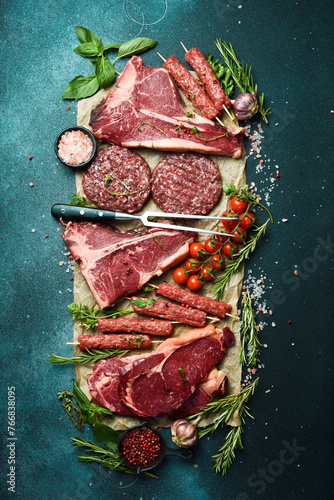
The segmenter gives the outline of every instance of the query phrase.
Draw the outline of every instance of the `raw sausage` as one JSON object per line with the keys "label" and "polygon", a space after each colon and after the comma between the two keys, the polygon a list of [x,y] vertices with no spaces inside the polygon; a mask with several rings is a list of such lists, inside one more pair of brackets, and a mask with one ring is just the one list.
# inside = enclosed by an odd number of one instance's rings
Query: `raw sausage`
{"label": "raw sausage", "polygon": [[81,350],[90,349],[128,349],[147,348],[152,346],[152,341],[150,337],[146,335],[127,335],[108,334],[104,335],[78,335],[79,347]]}
{"label": "raw sausage", "polygon": [[157,289],[157,293],[165,297],[190,306],[222,318],[225,318],[226,314],[231,310],[232,305],[219,301],[215,300],[211,298],[198,295],[194,293],[177,287],[166,283],[160,283]]}
{"label": "raw sausage", "polygon": [[218,111],[222,111],[224,104],[227,109],[231,106],[231,101],[225,94],[219,82],[210,65],[203,55],[199,49],[195,48],[191,48],[185,55],[185,59],[194,70],[201,81],[204,85],[207,92],[214,104]]}
{"label": "raw sausage", "polygon": [[189,72],[174,56],[170,56],[164,63],[163,66],[172,76],[175,80],[177,84],[188,98],[197,106],[206,118],[211,119],[215,118],[219,113],[214,104],[196,80]]}
{"label": "raw sausage", "polygon": [[194,326],[203,327],[206,323],[206,313],[202,311],[195,309],[183,307],[175,304],[156,300],[153,304],[149,304],[143,307],[138,306],[134,301],[141,301],[141,305],[143,301],[147,302],[148,299],[142,299],[138,297],[132,297],[131,302],[133,309],[137,313],[176,321]]}
{"label": "raw sausage", "polygon": [[98,322],[98,327],[100,331],[105,332],[126,332],[128,333],[135,332],[161,336],[167,336],[171,334],[173,330],[173,326],[171,321],[156,320],[152,319],[128,318],[119,318],[115,319],[100,319]]}

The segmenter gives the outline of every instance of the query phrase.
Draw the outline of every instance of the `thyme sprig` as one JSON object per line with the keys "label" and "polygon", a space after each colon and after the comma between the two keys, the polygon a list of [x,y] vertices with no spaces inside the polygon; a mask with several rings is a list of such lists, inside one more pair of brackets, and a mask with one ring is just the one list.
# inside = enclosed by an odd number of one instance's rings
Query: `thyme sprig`
{"label": "thyme sprig", "polygon": [[99,319],[111,318],[115,318],[121,315],[126,314],[133,313],[133,309],[116,310],[112,308],[108,308],[102,309],[98,307],[89,308],[89,307],[80,303],[77,304],[73,303],[67,306],[67,307],[74,321],[79,321],[80,324],[85,324],[85,329],[87,330],[95,328],[97,323]]}
{"label": "thyme sprig", "polygon": [[229,282],[232,277],[240,268],[243,262],[248,259],[250,255],[255,249],[256,245],[258,241],[265,233],[269,219],[261,226],[253,229],[255,233],[250,239],[237,253],[233,254],[229,263],[226,267],[225,271],[217,285],[214,290],[214,296],[221,300],[225,287]]}
{"label": "thyme sprig", "polygon": [[212,415],[216,415],[211,425],[203,429],[199,433],[199,437],[201,438],[210,433],[213,434],[216,429],[220,427],[223,428],[228,425],[229,420],[237,410],[241,422],[239,426],[235,427],[230,426],[231,428],[225,438],[224,444],[212,458],[214,459],[214,469],[216,473],[221,473],[225,476],[235,457],[235,451],[239,449],[243,449],[242,441],[241,437],[243,432],[243,426],[245,422],[245,414],[252,418],[246,405],[249,398],[254,392],[258,380],[257,378],[254,382],[248,385],[241,391],[237,394],[224,397],[210,403],[206,406],[198,413],[187,418],[187,420],[197,422],[204,417]]}
{"label": "thyme sprig", "polygon": [[62,365],[73,364],[85,365],[88,364],[93,364],[100,360],[112,357],[116,357],[120,358],[126,355],[130,351],[123,349],[106,349],[102,350],[93,349],[87,350],[81,352],[79,356],[69,357],[62,357],[51,353],[48,357],[48,363],[58,363]]}
{"label": "thyme sprig", "polygon": [[79,405],[77,406],[75,405],[76,399],[74,393],[66,390],[58,393],[58,399],[62,401],[62,405],[70,418],[74,424],[78,429],[82,431],[84,426],[84,420],[83,416],[82,411]]}
{"label": "thyme sprig", "polygon": [[[242,93],[251,93],[257,96],[258,90],[257,84],[254,84],[254,80],[251,67],[238,60],[232,45],[220,39],[216,39],[214,43],[218,49],[228,69],[230,70],[232,78],[239,89]],[[271,108],[265,109],[264,106],[264,92],[259,97],[259,111],[263,120],[268,124],[268,121],[266,115],[270,112]]]}
{"label": "thyme sprig", "polygon": [[240,331],[241,341],[240,364],[247,364],[254,365],[259,351],[260,343],[258,337],[258,329],[256,324],[256,320],[254,311],[252,307],[252,299],[248,291],[243,297],[242,302],[243,307],[241,324]]}
{"label": "thyme sprig", "polygon": [[[130,474],[134,474],[135,472],[125,466],[122,462],[117,452],[113,450],[106,446],[102,447],[91,441],[87,441],[79,437],[71,438],[71,442],[74,447],[84,447],[86,452],[92,452],[92,454],[82,454],[78,456],[78,460],[84,462],[96,462],[101,464],[104,466],[113,470],[116,470]],[[153,473],[148,471],[146,472],[142,472],[142,475],[153,478],[158,477]]]}

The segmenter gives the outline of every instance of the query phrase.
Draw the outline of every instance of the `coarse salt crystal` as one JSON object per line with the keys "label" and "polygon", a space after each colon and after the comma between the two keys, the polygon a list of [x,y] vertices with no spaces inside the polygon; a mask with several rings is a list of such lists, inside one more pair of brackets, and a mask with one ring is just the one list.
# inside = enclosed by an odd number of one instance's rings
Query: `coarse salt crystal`
{"label": "coarse salt crystal", "polygon": [[93,150],[93,145],[92,141],[89,136],[80,130],[71,130],[65,132],[61,137],[58,144],[58,152],[61,159],[70,165],[78,165],[85,162],[89,160],[92,154]]}
{"label": "coarse salt crystal", "polygon": [[282,219],[283,224],[284,223],[288,221],[288,219],[286,218],[284,219]]}

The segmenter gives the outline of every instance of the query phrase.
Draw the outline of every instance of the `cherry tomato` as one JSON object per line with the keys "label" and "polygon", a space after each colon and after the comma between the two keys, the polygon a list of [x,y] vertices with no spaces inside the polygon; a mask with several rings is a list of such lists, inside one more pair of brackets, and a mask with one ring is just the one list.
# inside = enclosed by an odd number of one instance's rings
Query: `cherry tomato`
{"label": "cherry tomato", "polygon": [[191,257],[195,258],[196,259],[200,258],[200,256],[198,252],[201,250],[205,250],[204,244],[197,242],[191,244],[189,250]]}
{"label": "cherry tomato", "polygon": [[240,225],[241,226],[244,228],[251,228],[253,225],[255,220],[255,216],[250,212],[248,212],[248,214],[243,213],[239,215]]}
{"label": "cherry tomato", "polygon": [[203,280],[208,281],[212,279],[213,277],[212,267],[209,265],[204,265],[201,269],[199,273],[199,275]]}
{"label": "cherry tomato", "polygon": [[230,204],[232,211],[237,212],[235,213],[240,213],[244,212],[247,208],[248,204],[247,200],[239,200],[237,196],[235,196],[231,199]]}
{"label": "cherry tomato", "polygon": [[233,242],[237,243],[238,244],[242,244],[246,241],[247,237],[247,233],[245,229],[244,228],[239,226],[233,233],[234,239],[233,237]]}
{"label": "cherry tomato", "polygon": [[188,278],[188,277],[185,273],[184,269],[181,267],[179,267],[175,269],[173,273],[173,277],[174,281],[178,284],[184,284],[187,282]]}
{"label": "cherry tomato", "polygon": [[223,214],[224,217],[236,217],[236,219],[228,220],[226,220],[222,219],[221,224],[222,229],[227,228],[232,229],[237,225],[238,221],[238,215],[234,213],[231,211],[225,211]]}
{"label": "cherry tomato", "polygon": [[209,253],[213,254],[215,253],[221,248],[221,244],[215,241],[215,237],[214,237],[207,240],[206,239],[205,246],[205,250]]}
{"label": "cherry tomato", "polygon": [[191,274],[193,274],[197,272],[200,269],[201,265],[200,261],[196,259],[190,258],[185,263],[185,267],[187,271]]}
{"label": "cherry tomato", "polygon": [[[215,238],[215,240],[220,242],[221,244],[227,241],[230,236],[226,235],[217,235]],[[228,228],[224,227],[220,229],[223,231],[221,232],[225,233],[232,234],[232,230]]]}
{"label": "cherry tomato", "polygon": [[198,275],[193,275],[189,277],[187,281],[187,286],[190,290],[195,291],[199,290],[202,286],[202,284],[200,280],[198,279]]}
{"label": "cherry tomato", "polygon": [[232,255],[232,254],[237,252],[237,245],[233,242],[232,241],[224,244],[223,248],[222,246],[222,251],[224,255],[230,258]]}
{"label": "cherry tomato", "polygon": [[224,266],[224,262],[220,255],[221,254],[215,254],[210,260],[211,265],[214,270],[218,270],[223,268]]}

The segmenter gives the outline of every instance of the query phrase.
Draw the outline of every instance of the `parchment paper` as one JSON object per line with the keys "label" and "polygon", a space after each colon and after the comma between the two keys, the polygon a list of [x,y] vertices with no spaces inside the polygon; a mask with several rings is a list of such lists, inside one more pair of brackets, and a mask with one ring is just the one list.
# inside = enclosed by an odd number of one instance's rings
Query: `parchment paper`
{"label": "parchment paper", "polygon": [[[229,348],[219,368],[225,372],[228,377],[228,394],[235,394],[240,391],[241,375],[241,366],[239,362],[240,348],[240,321],[230,318],[226,320],[222,320],[214,324],[219,328],[229,326],[234,333],[236,338],[235,345]],[[223,156],[213,155],[209,157],[218,165],[223,183],[230,183],[241,187],[246,183],[245,174],[245,167],[246,161],[244,149],[242,156],[239,160]],[[74,303],[82,303],[92,308],[96,303],[79,269],[79,265],[75,262],[74,271]],[[106,89],[99,92],[90,98],[78,102],[77,124],[89,128],[91,110],[107,95],[110,89]],[[241,290],[244,272],[242,268],[231,280],[222,300],[232,305],[231,314],[237,315],[237,306]],[[116,416],[104,418],[103,422],[109,425],[116,430],[122,430],[140,423],[138,418]],[[78,383],[81,389],[91,401],[91,397],[87,383],[87,379],[93,370],[93,365],[76,365],[76,372]],[[151,169],[167,154],[166,152],[141,148],[136,150],[147,162]],[[226,208],[228,201],[227,197],[223,193],[220,201],[208,215],[219,216]],[[173,269],[154,279],[155,283],[166,281],[171,284],[175,284],[172,278]],[[77,193],[80,197],[84,196],[82,185],[82,173],[76,172],[76,183]],[[150,197],[139,214],[147,210],[161,211]],[[173,335],[177,337],[192,328],[185,325],[175,325]],[[212,297],[213,293],[212,283],[205,283],[201,290],[201,294]],[[85,332],[84,327],[75,322],[74,329],[74,341],[77,342],[78,335]],[[123,229],[129,229],[137,226],[138,222],[133,221],[114,224]],[[168,419],[156,419],[157,425],[168,427],[172,424]],[[117,303],[116,307],[121,309],[129,308],[129,300],[124,300]],[[210,224],[206,221],[201,221],[191,225],[199,227],[213,227],[214,223]],[[239,419],[237,414],[230,421],[230,425],[239,425]],[[206,426],[210,424],[210,419],[200,421],[199,426]],[[202,233],[198,238],[201,242],[206,240],[209,236]],[[181,96],[187,105],[191,104],[180,91]],[[79,348],[75,346],[75,356],[80,354]],[[225,117],[225,125],[230,126],[229,118]],[[153,340],[163,340],[163,337],[153,337]],[[132,350],[130,354],[139,354],[138,350]],[[140,350],[141,353],[150,352],[147,350]],[[100,333],[97,329],[90,333]]]}

